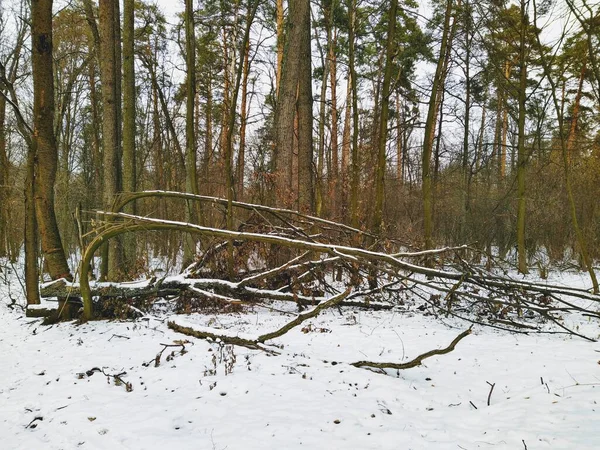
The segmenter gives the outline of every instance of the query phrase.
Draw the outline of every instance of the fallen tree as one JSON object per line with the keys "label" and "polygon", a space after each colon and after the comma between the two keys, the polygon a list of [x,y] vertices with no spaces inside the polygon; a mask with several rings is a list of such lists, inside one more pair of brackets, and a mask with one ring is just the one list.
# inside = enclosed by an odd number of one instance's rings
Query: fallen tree
{"label": "fallen tree", "polygon": [[[565,332],[591,339],[567,327],[562,320],[564,314],[578,312],[599,319],[598,307],[600,298],[584,289],[532,282],[488,271],[467,261],[465,254],[478,251],[465,246],[424,251],[403,251],[406,247],[395,241],[376,240],[371,234],[367,236],[371,246],[366,248],[357,245],[366,236],[361,230],[294,211],[236,202],[232,207],[251,213],[251,220],[241,223],[237,230],[228,230],[118,212],[127,202],[146,197],[163,197],[202,201],[223,209],[228,205],[225,199],[162,191],[151,191],[126,195],[118,199],[112,212],[95,212],[105,219],[85,238],[91,238],[83,253],[79,284],[60,281],[42,286],[42,297],[60,296],[81,299],[83,306],[83,320],[94,318],[94,303],[109,298],[125,299],[151,297],[173,298],[183,294],[224,303],[251,303],[269,301],[292,301],[301,306],[317,305],[351,287],[354,291],[340,302],[340,306],[391,308],[408,298],[436,314],[458,317],[470,322],[518,332]],[[109,240],[122,234],[149,231],[171,231],[196,234],[203,240],[213,242],[182,275],[133,283],[89,283],[90,264],[98,248]],[[272,255],[283,248],[291,258],[282,264],[272,266]],[[238,263],[234,272],[224,269],[221,261],[232,257],[231,249],[236,252]],[[251,269],[247,261],[253,255],[261,255],[261,267]],[[544,326],[548,321],[556,325],[552,330]],[[438,261],[437,267],[424,262]]]}

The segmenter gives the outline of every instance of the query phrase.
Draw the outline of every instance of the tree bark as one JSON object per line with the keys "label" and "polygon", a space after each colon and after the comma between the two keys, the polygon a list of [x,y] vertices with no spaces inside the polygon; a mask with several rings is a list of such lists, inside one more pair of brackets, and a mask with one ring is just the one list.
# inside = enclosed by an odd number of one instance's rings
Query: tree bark
{"label": "tree bark", "polygon": [[356,0],[348,0],[349,32],[349,66],[351,89],[352,93],[351,97],[352,101],[352,133],[351,156],[350,196],[350,211],[351,223],[353,227],[359,227],[359,204],[358,195],[360,179],[360,165],[358,147],[359,118],[358,117],[358,99],[357,76],[355,65],[355,43],[356,11]]}
{"label": "tree bark", "polygon": [[[123,190],[128,193],[137,191],[136,172],[136,157],[135,138],[136,128],[135,124],[136,110],[135,76],[134,57],[134,0],[124,0],[123,5],[123,95]],[[131,270],[135,263],[136,253],[135,241],[129,236],[124,236],[124,262],[126,271]],[[126,211],[135,215],[135,202],[127,207]]]}
{"label": "tree bark", "polygon": [[518,202],[517,209],[517,239],[518,269],[520,273],[524,274],[528,273],[525,237],[526,194],[525,176],[527,161],[527,154],[525,146],[525,132],[527,73],[527,56],[525,38],[526,40],[526,31],[528,26],[525,5],[525,0],[521,0],[521,15],[520,38],[519,63],[518,120],[518,140],[517,149],[518,153],[517,170],[517,198]]}
{"label": "tree bark", "polygon": [[427,117],[425,125],[422,159],[422,169],[424,221],[424,233],[425,249],[431,249],[433,246],[433,204],[431,167],[431,161],[435,132],[437,114],[439,106],[439,96],[440,92],[443,88],[445,74],[444,69],[446,59],[446,55],[449,51],[450,22],[452,14],[453,4],[453,0],[447,0],[441,45],[432,87],[430,97]]}
{"label": "tree bark", "polygon": [[[100,75],[102,90],[103,115],[102,124],[103,164],[103,201],[104,207],[110,210],[115,196],[120,190],[120,163],[119,116],[117,104],[121,101],[118,96],[117,77],[117,51],[118,44],[115,29],[116,19],[114,2],[110,0],[99,0],[99,7]],[[120,247],[117,239],[103,249],[101,271],[102,277],[114,279],[121,268]]]}
{"label": "tree bark", "polygon": [[237,163],[236,177],[237,181],[237,187],[236,198],[242,202],[244,195],[245,154],[246,148],[246,134],[248,115],[248,84],[250,65],[249,57],[250,51],[250,42],[248,41],[244,49],[243,64],[242,87],[240,111],[240,139]]}
{"label": "tree bark", "polygon": [[341,214],[345,222],[349,220],[349,201],[350,179],[350,157],[351,139],[352,89],[351,76],[350,71],[347,75],[346,98],[346,102],[344,116],[344,123],[342,137],[341,166],[341,187],[340,191],[341,209]]}
{"label": "tree bark", "polygon": [[396,16],[398,4],[397,0],[391,0],[390,9],[388,15],[388,23],[384,74],[381,97],[381,110],[379,120],[379,130],[377,134],[377,156],[375,196],[375,207],[373,221],[373,232],[378,235],[382,233],[386,162],[386,151],[389,109],[390,91],[390,86],[392,74],[392,66],[395,53],[395,42]]}
{"label": "tree bark", "polygon": [[314,203],[314,182],[315,176],[313,168],[313,112],[311,46],[311,28],[310,5],[309,0],[304,0],[308,5],[303,11],[302,20],[299,24],[302,32],[300,46],[300,61],[298,85],[298,204],[299,210],[305,213],[312,213]]}
{"label": "tree bark", "polygon": [[[292,180],[292,167],[293,159],[292,144],[294,140],[294,121],[296,110],[298,88],[302,66],[301,58],[305,55],[304,51],[305,45],[305,28],[310,25],[310,0],[290,0],[289,16],[287,23],[287,33],[283,58],[280,83],[275,114],[275,149],[273,173],[275,180],[275,195],[278,203],[283,206],[292,206],[295,202]],[[310,28],[308,31],[310,41]],[[302,89],[306,89],[305,85]]]}
{"label": "tree bark", "polygon": [[[195,36],[195,30],[193,0],[185,0],[185,37],[186,59],[186,71],[187,75],[186,86],[186,148],[185,152],[186,182],[186,191],[193,194],[198,194],[197,165],[196,151],[195,118],[196,77]],[[186,234],[183,251],[183,267],[187,267],[192,261],[196,252],[196,239],[190,233]],[[188,201],[186,211],[186,221],[190,223],[198,223],[198,216],[196,207]]]}
{"label": "tree bark", "polygon": [[[329,35],[329,60],[330,68],[329,73],[330,77],[331,101],[331,141],[330,145],[331,159],[331,172],[329,175],[330,184],[329,182],[330,200],[330,208],[334,216],[338,214],[338,208],[340,193],[339,164],[338,121],[337,84],[337,54],[336,50],[337,42],[337,30],[330,26]],[[330,18],[331,22],[334,19]]]}
{"label": "tree bark", "polygon": [[285,45],[284,24],[284,9],[283,0],[276,0],[276,33],[277,55],[276,78],[276,89],[275,93],[278,100],[279,98],[279,89],[281,80],[281,76],[283,64],[284,50]]}
{"label": "tree bark", "polygon": [[5,130],[6,102],[4,96],[0,95],[0,205],[2,205],[0,208],[0,257],[4,257],[7,256],[7,238],[8,234],[7,230],[8,226],[7,213],[9,181],[8,177],[9,169],[9,163],[6,148],[6,134]]}
{"label": "tree bark", "polygon": [[32,57],[34,96],[34,102],[33,113],[34,117],[33,136],[32,140],[36,163],[34,183],[36,216],[38,223],[43,255],[46,261],[50,276],[54,279],[63,277],[68,279],[72,278],[66,258],[58,228],[54,207],[54,186],[56,178],[58,155],[53,125],[55,112],[52,49],[52,0],[32,0]]}

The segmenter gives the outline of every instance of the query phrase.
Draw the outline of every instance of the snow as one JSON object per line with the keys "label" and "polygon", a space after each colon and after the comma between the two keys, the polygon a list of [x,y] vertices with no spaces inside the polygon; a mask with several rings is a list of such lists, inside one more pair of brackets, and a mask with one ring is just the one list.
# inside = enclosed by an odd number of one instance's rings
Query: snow
{"label": "snow", "polygon": [[[327,311],[269,344],[276,345],[279,355],[195,339],[174,332],[167,327],[168,320],[199,329],[222,330],[224,335],[252,337],[277,329],[295,316],[289,305],[278,302],[275,312],[257,306],[246,313],[178,316],[147,316],[135,322],[96,321],[81,325],[63,323],[47,327],[40,320],[25,318],[20,308],[9,309],[8,288],[15,297],[17,283],[0,283],[0,432],[2,449],[303,449],[600,449],[600,344],[561,334],[519,335],[478,326],[448,354],[427,359],[422,366],[386,375],[348,365],[356,360],[407,361],[430,349],[446,347],[468,324],[456,320],[426,316],[416,310],[364,311],[347,309]],[[567,320],[587,335],[599,337],[600,327],[592,318],[572,315]],[[552,282],[576,286],[587,285],[585,274],[556,274]],[[85,373],[96,367],[108,374],[118,374],[134,388],[130,393],[99,371]],[[157,367],[153,361],[165,344],[186,343],[184,355],[177,346],[166,348]],[[495,385],[487,406],[490,384]]]}

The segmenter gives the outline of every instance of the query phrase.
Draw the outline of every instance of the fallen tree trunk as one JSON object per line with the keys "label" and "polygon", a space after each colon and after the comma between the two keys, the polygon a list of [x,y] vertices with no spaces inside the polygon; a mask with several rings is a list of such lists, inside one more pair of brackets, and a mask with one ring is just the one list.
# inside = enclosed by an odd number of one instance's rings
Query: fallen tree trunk
{"label": "fallen tree trunk", "polygon": [[[494,274],[468,264],[459,255],[466,247],[419,252],[385,253],[353,246],[318,241],[304,232],[299,233],[303,238],[289,238],[290,234],[298,235],[296,225],[289,223],[294,232],[279,236],[280,226],[272,226],[265,232],[232,231],[186,223],[125,214],[99,212],[109,219],[85,249],[82,260],[79,293],[83,301],[85,321],[93,317],[92,296],[113,295],[127,297],[134,295],[169,295],[184,291],[226,301],[252,301],[258,299],[293,301],[302,305],[316,304],[324,300],[322,296],[307,295],[306,289],[296,290],[291,283],[283,289],[267,289],[252,286],[283,272],[303,267],[333,272],[333,262],[344,265],[350,277],[345,281],[356,288],[366,281],[372,292],[393,294],[394,290],[380,285],[381,280],[387,278],[393,284],[399,284],[429,304],[432,309],[477,323],[500,328],[499,324],[508,323],[513,330],[527,330],[521,323],[525,312],[533,314],[542,321],[551,321],[566,332],[590,339],[566,327],[562,322],[562,314],[569,312],[582,312],[600,319],[600,313],[592,306],[600,304],[600,297],[583,289],[532,282]],[[317,260],[296,263],[302,256],[273,269],[269,269],[238,281],[227,281],[216,278],[168,280],[124,290],[123,285],[102,287],[93,291],[88,279],[89,265],[96,250],[108,240],[121,234],[142,231],[177,231],[244,245],[272,245],[304,251]],[[458,262],[452,269],[440,269],[417,264],[423,258],[452,252]],[[341,304],[348,304],[361,290],[357,290]],[[279,214],[292,214],[286,210],[278,210]],[[469,310],[467,317],[460,311]],[[474,311],[480,315],[473,319]],[[293,283],[299,284],[300,276]],[[324,236],[319,235],[319,239],[326,240]]]}
{"label": "fallen tree trunk", "polygon": [[[224,301],[244,302],[250,304],[268,300],[290,301],[304,306],[319,305],[327,299],[321,296],[308,296],[295,293],[255,288],[247,285],[246,280],[236,283],[218,279],[190,279],[174,276],[158,280],[154,279],[142,280],[131,283],[98,282],[90,284],[90,293],[92,297],[133,299],[147,297],[171,297],[180,295],[184,292],[203,295],[214,299],[218,298]],[[60,297],[77,298],[82,298],[81,287],[79,283],[74,283],[61,279],[41,285],[39,294],[44,298]],[[364,307],[376,310],[391,309],[393,305],[380,302],[369,302],[351,299],[371,294],[372,291],[359,291],[351,295],[345,296],[338,306],[355,307]]]}

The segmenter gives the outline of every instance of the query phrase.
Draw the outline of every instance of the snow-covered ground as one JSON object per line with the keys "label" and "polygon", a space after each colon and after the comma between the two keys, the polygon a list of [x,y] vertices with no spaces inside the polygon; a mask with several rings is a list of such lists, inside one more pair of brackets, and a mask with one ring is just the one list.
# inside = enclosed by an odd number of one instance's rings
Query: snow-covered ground
{"label": "snow-covered ground", "polygon": [[[188,338],[183,355],[176,346],[165,350],[157,367],[154,358],[167,344],[187,339],[167,328],[167,320],[253,334],[274,330],[293,316],[260,308],[241,314],[146,317],[135,322],[93,322],[78,326],[71,322],[45,327],[37,320],[25,318],[21,310],[8,308],[8,285],[0,284],[0,449],[343,449],[600,449],[600,344],[564,335],[517,335],[478,326],[451,353],[426,360],[423,366],[386,375],[348,365],[356,360],[407,361],[428,350],[447,346],[468,324],[426,316],[417,311],[328,311],[274,342],[282,347],[280,356]],[[584,317],[572,317],[579,330],[597,338],[600,334],[600,325]],[[586,285],[585,276],[568,273],[552,280],[573,285]],[[131,392],[93,367],[120,377],[132,387]],[[17,295],[18,284],[9,285],[13,296]]]}

